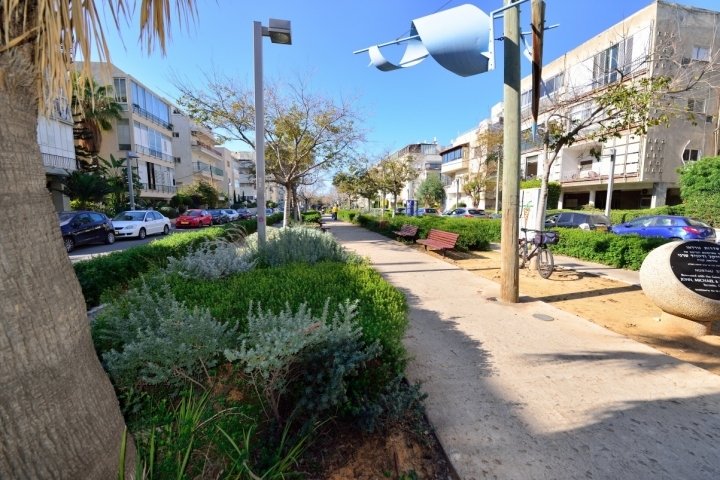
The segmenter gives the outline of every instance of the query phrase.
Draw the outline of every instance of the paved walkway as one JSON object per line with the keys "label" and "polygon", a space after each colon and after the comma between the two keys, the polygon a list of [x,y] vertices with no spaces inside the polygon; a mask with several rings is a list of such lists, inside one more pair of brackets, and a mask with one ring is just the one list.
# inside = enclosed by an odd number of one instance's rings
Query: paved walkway
{"label": "paved walkway", "polygon": [[405,342],[411,358],[407,374],[412,381],[421,381],[428,396],[426,403],[428,416],[449,458],[462,479],[716,479],[720,478],[720,377],[539,301],[507,305],[498,301],[499,285],[367,230],[346,223],[331,222],[331,231],[345,247],[369,258],[385,278],[406,294],[410,308],[410,325]]}

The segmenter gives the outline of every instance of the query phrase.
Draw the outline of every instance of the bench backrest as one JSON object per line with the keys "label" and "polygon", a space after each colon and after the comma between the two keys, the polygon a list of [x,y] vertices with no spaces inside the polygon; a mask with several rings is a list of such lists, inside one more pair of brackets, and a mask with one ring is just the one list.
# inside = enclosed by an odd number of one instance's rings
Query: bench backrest
{"label": "bench backrest", "polygon": [[413,235],[417,234],[418,230],[418,226],[409,224],[405,224],[401,226],[400,232],[404,234]]}
{"label": "bench backrest", "polygon": [[438,242],[448,244],[452,248],[455,244],[460,234],[435,229],[431,229],[428,234],[427,239]]}

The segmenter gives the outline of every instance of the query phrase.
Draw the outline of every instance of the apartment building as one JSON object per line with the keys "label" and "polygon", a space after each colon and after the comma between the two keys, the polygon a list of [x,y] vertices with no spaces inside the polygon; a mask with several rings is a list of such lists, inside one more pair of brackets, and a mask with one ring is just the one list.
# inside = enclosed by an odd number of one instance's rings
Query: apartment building
{"label": "apartment building", "polygon": [[406,183],[398,198],[398,204],[406,204],[407,200],[412,199],[416,199],[416,191],[419,185],[429,177],[434,175],[439,176],[441,163],[440,152],[440,147],[435,140],[433,143],[419,143],[409,144],[402,148],[390,154],[388,158],[392,159],[397,158],[404,158],[409,159],[418,172],[418,176],[414,179]]}
{"label": "apartment building", "polygon": [[230,163],[230,170],[229,174],[230,186],[229,196],[232,202],[238,202],[245,201],[254,202],[257,195],[255,185],[254,167],[255,157],[254,152],[250,151],[232,151],[223,147],[218,148],[223,152],[224,158]]}
{"label": "apartment building", "polygon": [[497,185],[496,179],[498,164],[492,162],[500,157],[496,147],[489,138],[493,132],[502,131],[502,103],[492,107],[490,118],[481,121],[477,127],[456,137],[451,143],[452,144],[440,150],[442,179],[445,190],[445,210],[460,203],[483,209],[495,209],[496,188],[487,188],[480,193],[478,205],[474,205],[473,198],[465,192],[466,183],[474,179],[487,181],[488,186]]}
{"label": "apartment building", "polygon": [[70,199],[61,193],[62,185],[61,180],[77,169],[73,133],[73,120],[67,101],[58,100],[50,116],[39,116],[37,130],[37,137],[46,176],[47,187],[50,193],[56,212],[70,210]]}
{"label": "apartment building", "polygon": [[174,156],[176,186],[180,188],[203,181],[211,185],[223,196],[222,201],[228,201],[230,160],[225,158],[224,152],[217,146],[218,142],[211,131],[195,122],[179,109],[173,109],[172,114],[173,136],[172,140]]}
{"label": "apartment building", "polygon": [[103,139],[100,150],[100,157],[109,159],[111,154],[117,159],[129,158],[140,179],[139,196],[141,200],[156,201],[167,201],[176,193],[175,178],[175,157],[173,153],[173,125],[171,121],[172,104],[144,85],[137,79],[113,65],[93,62],[92,67],[93,73],[98,83],[105,85],[113,85],[116,100],[121,106],[123,112],[121,119],[115,121],[113,129],[103,133]]}
{"label": "apartment building", "polygon": [[563,122],[567,128],[586,118],[596,105],[592,98],[616,82],[637,82],[641,79],[670,75],[676,87],[701,72],[704,79],[686,91],[667,98],[657,108],[670,115],[670,125],[651,127],[645,135],[636,135],[631,131],[619,132],[618,136],[602,142],[589,136],[562,150],[551,168],[550,180],[560,182],[562,189],[560,208],[578,208],[586,204],[604,209],[608,196],[608,179],[613,176],[612,208],[647,208],[680,203],[677,169],[703,156],[718,154],[718,77],[707,68],[718,62],[720,39],[720,12],[689,7],[658,0],[543,67],[543,85],[539,123],[540,135],[532,139],[530,128],[531,77],[522,79],[521,105],[524,119],[521,149],[521,173],[524,179],[542,174],[545,155],[542,139],[542,129],[553,122]]}

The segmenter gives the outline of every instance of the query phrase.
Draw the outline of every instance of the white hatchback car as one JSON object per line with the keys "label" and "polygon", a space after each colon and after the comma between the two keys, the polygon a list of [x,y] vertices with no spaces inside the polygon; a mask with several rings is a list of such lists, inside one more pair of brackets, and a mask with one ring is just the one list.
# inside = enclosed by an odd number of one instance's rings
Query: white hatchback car
{"label": "white hatchback car", "polygon": [[140,239],[145,239],[146,235],[159,234],[165,235],[169,233],[171,228],[171,223],[168,218],[156,211],[152,210],[134,210],[121,212],[111,220],[115,231],[116,238],[125,238],[136,237]]}

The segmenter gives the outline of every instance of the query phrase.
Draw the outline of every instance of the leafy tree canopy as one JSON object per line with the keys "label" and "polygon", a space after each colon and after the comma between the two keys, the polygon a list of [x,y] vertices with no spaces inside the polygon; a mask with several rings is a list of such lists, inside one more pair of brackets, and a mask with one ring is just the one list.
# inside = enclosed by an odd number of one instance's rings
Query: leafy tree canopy
{"label": "leafy tree canopy", "polygon": [[720,193],[720,157],[707,157],[694,162],[691,162],[683,167],[678,171],[680,177],[681,197],[685,200],[704,196],[710,194],[715,194]]}

